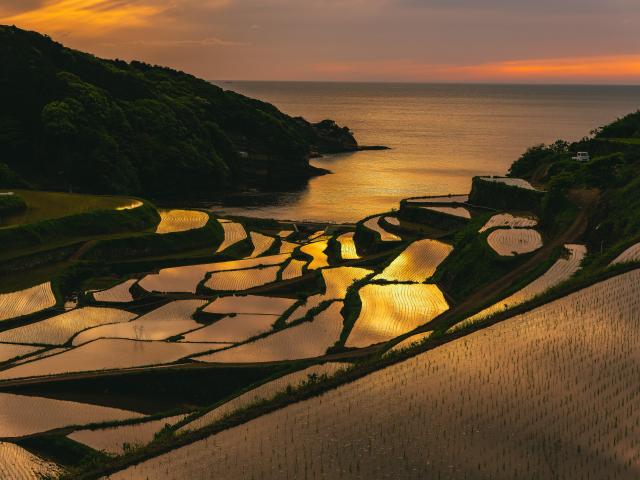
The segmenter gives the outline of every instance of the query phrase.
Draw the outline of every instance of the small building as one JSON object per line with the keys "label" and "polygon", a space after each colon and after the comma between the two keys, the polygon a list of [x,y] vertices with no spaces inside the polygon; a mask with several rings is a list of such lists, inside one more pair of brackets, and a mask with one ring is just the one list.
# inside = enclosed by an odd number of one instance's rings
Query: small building
{"label": "small building", "polygon": [[586,162],[590,161],[590,156],[588,152],[577,152],[577,155],[573,157],[571,158],[579,162]]}

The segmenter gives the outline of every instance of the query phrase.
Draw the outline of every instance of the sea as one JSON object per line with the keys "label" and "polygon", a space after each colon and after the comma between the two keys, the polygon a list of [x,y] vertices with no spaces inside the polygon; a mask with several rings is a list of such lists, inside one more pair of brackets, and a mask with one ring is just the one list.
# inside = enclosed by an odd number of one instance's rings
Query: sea
{"label": "sea", "polygon": [[391,149],[380,151],[366,151],[328,156],[311,161],[314,165],[330,170],[331,174],[314,178],[297,191],[238,195],[211,206],[212,210],[222,213],[287,220],[350,223],[372,214],[396,209],[401,199],[414,196],[468,193],[473,175],[505,174],[511,164],[530,146],[562,139],[570,141],[589,135],[592,130],[640,108],[640,86],[426,84],[215,81],[221,87],[272,103],[287,114],[303,117],[312,122],[330,119],[350,128],[360,145],[384,145]]}

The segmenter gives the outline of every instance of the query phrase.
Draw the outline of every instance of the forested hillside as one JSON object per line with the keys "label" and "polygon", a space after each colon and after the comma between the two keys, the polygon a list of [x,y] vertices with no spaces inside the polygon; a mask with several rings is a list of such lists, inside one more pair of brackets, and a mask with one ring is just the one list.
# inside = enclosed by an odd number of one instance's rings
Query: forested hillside
{"label": "forested hillside", "polygon": [[82,192],[139,194],[159,198],[178,196],[211,197],[222,190],[242,186],[276,186],[303,181],[314,173],[307,160],[314,153],[357,149],[357,144],[349,131],[328,120],[314,126],[300,118],[288,117],[272,105],[223,90],[205,81],[172,69],[133,62],[103,60],[89,54],[69,49],[46,36],[0,25],[0,187],[28,187]]}

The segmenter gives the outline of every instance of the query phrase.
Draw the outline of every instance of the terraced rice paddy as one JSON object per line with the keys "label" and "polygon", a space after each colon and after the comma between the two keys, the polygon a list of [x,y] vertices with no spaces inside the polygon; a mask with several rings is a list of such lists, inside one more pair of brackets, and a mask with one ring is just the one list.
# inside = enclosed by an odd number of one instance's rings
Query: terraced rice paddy
{"label": "terraced rice paddy", "polygon": [[57,347],[59,348],[52,348],[44,350],[40,350],[39,347],[40,352],[34,355],[30,355],[30,356],[22,359],[11,362],[13,366],[28,362],[42,358],[52,355],[58,354],[68,350],[67,348]]}
{"label": "terraced rice paddy", "polygon": [[207,273],[214,272],[252,268],[263,265],[267,266],[281,264],[290,257],[287,255],[274,255],[271,256],[223,262],[210,263],[167,268],[161,270],[156,274],[151,274],[144,277],[139,283],[140,287],[149,292],[174,292],[195,293],[198,285],[203,281]]}
{"label": "terraced rice paddy", "polygon": [[396,235],[386,231],[379,224],[381,217],[377,216],[369,219],[364,222],[363,226],[372,231],[377,233],[380,237],[381,241],[386,242],[397,241],[401,241],[401,238]]}
{"label": "terraced rice paddy", "polygon": [[79,332],[97,326],[120,322],[127,322],[137,316],[132,313],[118,309],[94,307],[86,307],[75,309],[39,322],[5,331],[0,334],[0,342],[51,345],[63,345]]}
{"label": "terraced rice paddy", "polygon": [[361,312],[344,346],[360,348],[387,341],[406,333],[431,320],[448,309],[448,305],[442,293],[436,285],[414,284],[403,284],[381,285],[369,284],[360,289],[359,293],[362,304]]}
{"label": "terraced rice paddy", "polygon": [[278,237],[279,237],[283,239],[287,238],[292,234],[295,232],[292,230],[283,230],[277,233]]}
{"label": "terraced rice paddy", "polygon": [[278,319],[278,315],[250,314],[239,314],[232,316],[228,316],[217,321],[210,325],[195,331],[185,334],[183,341],[188,342],[203,342],[207,343],[216,342],[239,343],[271,330],[273,325]]}
{"label": "terraced rice paddy", "polygon": [[537,225],[537,220],[529,217],[515,216],[503,213],[492,216],[479,231],[480,233],[496,227],[519,228],[533,227]]}
{"label": "terraced rice paddy", "polygon": [[372,273],[372,271],[364,268],[354,267],[336,267],[323,270],[321,273],[325,284],[325,291],[324,296],[328,299],[343,299],[345,296],[348,288],[355,282],[364,278],[368,275]]}
{"label": "terraced rice paddy", "polygon": [[289,254],[293,252],[298,246],[298,244],[286,241],[282,241],[281,244],[279,252],[281,254]]}
{"label": "terraced rice paddy", "polygon": [[626,250],[615,259],[613,260],[612,265],[624,263],[635,262],[640,262],[640,243],[637,243]]}
{"label": "terraced rice paddy", "polygon": [[340,336],[343,326],[343,318],[340,312],[342,308],[342,302],[335,302],[326,309],[317,315],[312,321],[299,324],[279,331],[256,341],[204,356],[194,357],[194,360],[205,362],[224,363],[242,363],[265,362],[311,358],[324,355],[327,349],[336,343]]}
{"label": "terraced rice paddy", "polygon": [[248,238],[246,230],[242,224],[230,221],[226,221],[224,222],[220,222],[224,232],[224,239],[218,248],[216,252],[222,252],[231,246],[244,240]]}
{"label": "terraced rice paddy", "polygon": [[493,176],[487,177],[480,177],[483,181],[501,183],[510,186],[531,190],[536,190],[529,182],[523,179],[518,178],[514,178]]}
{"label": "terraced rice paddy", "polygon": [[470,211],[463,207],[451,207],[443,206],[441,207],[421,207],[427,210],[445,214],[448,215],[465,219],[470,219],[471,217]]}
{"label": "terraced rice paddy", "polygon": [[544,479],[637,480],[640,457],[640,378],[638,370],[638,346],[640,342],[640,271],[636,270],[609,280],[394,365],[306,401],[300,402],[145,462],[111,476],[112,480],[175,478],[408,478],[461,479],[530,480]]}
{"label": "terraced rice paddy", "polygon": [[246,408],[258,402],[271,399],[281,392],[285,391],[289,387],[295,388],[304,382],[308,381],[310,377],[333,376],[339,371],[348,368],[349,364],[334,362],[330,362],[320,365],[315,365],[299,371],[285,375],[274,380],[267,382],[240,395],[231,399],[180,428],[178,432],[192,430],[196,430],[212,424],[240,409]]}
{"label": "terraced rice paddy", "polygon": [[454,249],[449,245],[435,240],[426,239],[416,241],[411,244],[401,253],[378,275],[373,279],[378,280],[399,281],[424,282],[434,274],[437,268],[447,257]]}
{"label": "terraced rice paddy", "polygon": [[411,198],[406,200],[407,203],[464,203],[468,202],[468,195],[448,195],[450,196],[428,197],[423,197]]}
{"label": "terraced rice paddy", "polygon": [[171,363],[193,354],[221,348],[221,346],[216,344],[154,342],[119,339],[101,339],[80,346],[62,353],[24,364],[0,372],[0,380],[28,377],[36,377],[70,373],[120,369]]}
{"label": "terraced rice paddy", "polygon": [[268,251],[274,243],[275,239],[271,237],[261,234],[257,232],[250,232],[250,236],[254,249],[252,253],[249,258],[254,258],[258,257]]}
{"label": "terraced rice paddy", "polygon": [[57,478],[63,471],[60,467],[53,463],[44,460],[32,454],[26,450],[14,444],[5,442],[0,442],[0,458],[2,458],[2,462],[0,462],[0,478],[11,480],[37,480],[43,478]]}
{"label": "terraced rice paddy", "polygon": [[15,292],[5,293],[0,293],[0,321],[28,315],[50,308],[56,305],[56,300],[52,290],[50,281],[36,286]]}
{"label": "terraced rice paddy", "polygon": [[384,219],[385,222],[391,225],[395,226],[399,226],[400,224],[400,220],[396,217],[389,216],[385,216]]}
{"label": "terraced rice paddy", "polygon": [[416,345],[422,342],[431,335],[431,332],[423,332],[408,337],[392,346],[383,356],[386,356],[392,353],[404,350]]}
{"label": "terraced rice paddy", "polygon": [[0,344],[0,363],[8,361],[12,359],[33,353],[41,349],[41,347],[37,347],[25,345]]}
{"label": "terraced rice paddy", "polygon": [[308,241],[312,241],[319,238],[325,234],[325,230],[319,230],[310,235],[309,234]]}
{"label": "terraced rice paddy", "polygon": [[202,312],[216,314],[253,314],[280,315],[295,304],[296,300],[287,298],[247,295],[245,296],[231,296],[218,298],[204,308]]}
{"label": "terraced rice paddy", "polygon": [[297,321],[302,319],[312,310],[319,307],[322,302],[326,300],[325,295],[321,294],[316,294],[308,297],[292,312],[286,320],[286,323],[289,324]]}
{"label": "terraced rice paddy", "polygon": [[325,267],[329,266],[328,259],[327,255],[323,252],[328,248],[328,242],[325,240],[316,242],[304,245],[300,248],[300,251],[312,257],[312,260],[309,264],[307,268],[311,270]]}
{"label": "terraced rice paddy", "polygon": [[2,412],[0,426],[0,438],[14,438],[72,425],[124,420],[143,417],[135,412],[68,401],[57,400],[31,396],[16,395],[8,393],[0,393],[0,412]]}
{"label": "terraced rice paddy", "polygon": [[117,303],[118,302],[124,303],[134,301],[133,297],[130,292],[130,288],[137,282],[137,279],[130,279],[126,281],[108,289],[95,292],[92,295],[95,300],[101,302]]}
{"label": "terraced rice paddy", "polygon": [[161,220],[156,229],[156,234],[163,234],[187,231],[204,227],[210,219],[208,213],[192,210],[187,210],[171,209],[173,210],[160,209],[159,212]]}
{"label": "terraced rice paddy", "polygon": [[205,286],[210,289],[216,291],[240,291],[274,282],[277,280],[277,275],[281,266],[267,266],[269,267],[240,270],[217,272],[212,273],[209,279],[205,282]]}
{"label": "terraced rice paddy", "polygon": [[582,262],[587,252],[586,247],[582,245],[564,245],[569,252],[568,258],[561,258],[555,262],[548,271],[522,289],[454,326],[451,330],[456,330],[487,318],[495,314],[509,309],[528,301],[571,278],[580,268]]}
{"label": "terraced rice paddy", "polygon": [[492,249],[501,256],[513,256],[532,252],[542,247],[543,244],[541,235],[536,230],[530,229],[499,229],[490,233],[487,238],[487,242]]}
{"label": "terraced rice paddy", "polygon": [[125,446],[132,447],[143,446],[149,443],[154,439],[154,435],[160,431],[166,425],[172,425],[183,419],[185,415],[180,415],[152,421],[94,430],[78,430],[68,435],[69,438],[85,445],[95,450],[117,455],[125,453]]}
{"label": "terraced rice paddy", "polygon": [[282,275],[282,280],[287,280],[295,278],[302,276],[303,272],[303,267],[308,263],[304,261],[294,259],[293,258],[286,266],[283,270]]}
{"label": "terraced rice paddy", "polygon": [[325,287],[324,293],[311,296],[307,298],[305,303],[298,307],[287,319],[287,324],[301,319],[312,309],[318,307],[322,302],[332,300],[343,300],[347,294],[347,290],[353,283],[362,279],[373,272],[371,270],[354,267],[338,267],[334,268],[328,268],[321,271]]}
{"label": "terraced rice paddy", "polygon": [[197,309],[205,304],[206,300],[179,300],[171,302],[136,319],[125,323],[115,323],[85,330],[73,339],[73,345],[78,346],[102,338],[120,338],[138,340],[165,340],[183,333],[202,327],[202,325],[191,318]]}
{"label": "terraced rice paddy", "polygon": [[360,257],[357,252],[356,245],[353,238],[354,236],[354,232],[349,232],[341,235],[337,237],[337,240],[340,244],[341,250],[341,256],[342,260],[348,260],[359,259]]}
{"label": "terraced rice paddy", "polygon": [[143,204],[144,203],[138,200],[131,200],[126,203],[122,205],[115,208],[115,210],[122,211],[135,209],[142,206]]}

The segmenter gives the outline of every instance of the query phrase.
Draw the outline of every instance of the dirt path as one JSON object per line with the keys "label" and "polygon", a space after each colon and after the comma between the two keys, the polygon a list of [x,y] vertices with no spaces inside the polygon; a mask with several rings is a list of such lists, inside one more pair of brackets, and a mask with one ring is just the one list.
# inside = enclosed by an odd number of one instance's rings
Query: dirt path
{"label": "dirt path", "polygon": [[560,235],[549,241],[526,262],[506,275],[480,289],[452,308],[427,324],[421,330],[428,331],[448,327],[451,319],[465,313],[470,313],[477,310],[483,306],[489,298],[494,298],[531,272],[542,262],[548,259],[554,249],[565,244],[577,242],[584,233],[588,225],[589,215],[599,200],[599,190],[576,190],[569,193],[569,198],[579,209],[579,213],[571,226]]}

